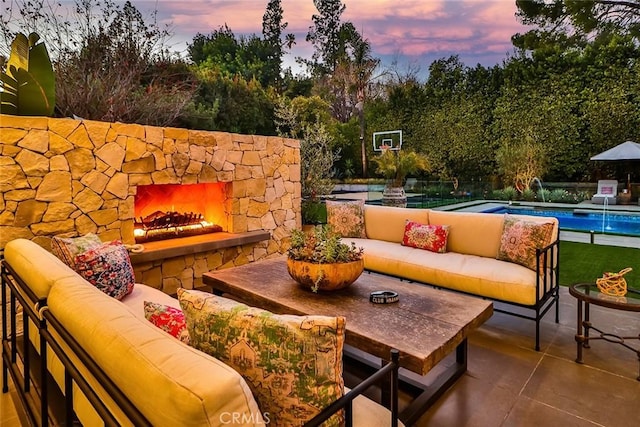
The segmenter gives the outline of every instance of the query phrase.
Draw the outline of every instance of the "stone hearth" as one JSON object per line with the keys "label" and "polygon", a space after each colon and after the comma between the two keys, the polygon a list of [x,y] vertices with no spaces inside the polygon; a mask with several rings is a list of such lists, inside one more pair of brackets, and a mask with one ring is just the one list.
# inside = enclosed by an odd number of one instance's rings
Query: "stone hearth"
{"label": "stone hearth", "polygon": [[94,232],[104,241],[117,240],[134,244],[134,199],[138,185],[169,184],[230,183],[224,203],[225,231],[229,236],[217,236],[213,245],[200,243],[186,249],[184,241],[176,244],[182,250],[162,253],[178,254],[169,258],[148,255],[132,256],[137,280],[172,294],[178,286],[189,288],[202,285],[201,275],[206,271],[242,264],[284,252],[287,248],[291,228],[300,227],[300,164],[299,141],[275,137],[245,135],[83,120],[24,117],[0,115],[0,249],[13,238],[29,238],[49,250],[51,237],[55,235],[70,237]]}

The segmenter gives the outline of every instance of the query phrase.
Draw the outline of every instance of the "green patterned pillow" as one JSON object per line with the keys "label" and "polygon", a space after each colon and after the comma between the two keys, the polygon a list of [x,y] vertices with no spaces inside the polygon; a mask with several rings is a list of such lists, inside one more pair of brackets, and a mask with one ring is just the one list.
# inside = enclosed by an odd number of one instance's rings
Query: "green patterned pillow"
{"label": "green patterned pillow", "polygon": [[550,222],[543,223],[514,218],[506,213],[505,217],[500,246],[497,257],[498,260],[504,260],[522,265],[534,271],[536,270],[536,249],[540,249],[551,243],[552,235],[554,224]]}
{"label": "green patterned pillow", "polygon": [[65,238],[54,236],[51,241],[51,246],[52,252],[68,266],[75,270],[76,266],[75,257],[80,254],[92,249],[94,249],[102,245],[102,241],[96,234],[88,233],[86,235],[74,238]]}
{"label": "green patterned pillow", "polygon": [[[334,401],[343,395],[344,385],[342,375],[342,354],[344,341],[345,321],[344,317],[278,315],[204,292],[179,288],[177,294],[185,317],[190,339],[190,345],[223,361],[241,374],[249,385],[262,412],[267,413],[273,425],[301,426]],[[344,417],[341,411],[329,419],[325,426],[343,425]]]}
{"label": "green patterned pillow", "polygon": [[326,200],[327,220],[333,231],[337,233],[342,237],[366,238],[364,216],[364,200],[340,202]]}

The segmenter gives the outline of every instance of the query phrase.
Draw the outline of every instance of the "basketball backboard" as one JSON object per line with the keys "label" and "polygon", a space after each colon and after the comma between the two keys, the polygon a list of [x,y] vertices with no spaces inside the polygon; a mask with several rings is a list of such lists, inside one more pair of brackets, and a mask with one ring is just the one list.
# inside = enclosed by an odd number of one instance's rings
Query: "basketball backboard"
{"label": "basketball backboard", "polygon": [[396,130],[392,131],[373,132],[373,151],[380,152],[386,149],[394,151],[400,151],[402,144],[402,130]]}

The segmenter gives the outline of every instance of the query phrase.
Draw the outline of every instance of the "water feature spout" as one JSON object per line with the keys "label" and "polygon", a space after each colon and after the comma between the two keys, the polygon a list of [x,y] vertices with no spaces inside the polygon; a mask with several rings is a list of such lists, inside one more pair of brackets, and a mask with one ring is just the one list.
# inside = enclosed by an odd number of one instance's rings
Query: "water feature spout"
{"label": "water feature spout", "polygon": [[[605,229],[610,230],[612,229],[607,220],[608,197],[604,197],[603,208],[602,228],[602,232],[604,235]],[[605,225],[605,220],[606,222],[606,228]]]}
{"label": "water feature spout", "polygon": [[545,202],[543,187],[541,180],[537,177],[534,177],[533,180],[535,182],[537,182],[540,189],[540,194],[542,198],[543,202]]}

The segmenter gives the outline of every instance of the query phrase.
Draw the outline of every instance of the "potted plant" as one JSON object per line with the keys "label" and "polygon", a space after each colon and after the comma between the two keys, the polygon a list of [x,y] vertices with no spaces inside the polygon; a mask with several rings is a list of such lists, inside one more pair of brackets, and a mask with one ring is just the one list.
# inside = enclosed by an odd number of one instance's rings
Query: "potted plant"
{"label": "potted plant", "polygon": [[339,235],[332,230],[330,226],[324,225],[317,225],[309,233],[297,229],[292,231],[291,244],[288,254],[287,265],[288,271],[292,278],[302,285],[309,287],[312,291],[341,289],[353,283],[360,275],[364,269],[363,248],[357,248],[353,242],[349,245],[342,242]]}
{"label": "potted plant", "polygon": [[423,170],[428,170],[428,160],[424,155],[411,151],[393,151],[386,148],[379,156],[373,159],[377,166],[376,172],[381,174],[388,180],[383,191],[382,200],[383,205],[406,207],[406,194],[403,187],[404,181],[407,175]]}

